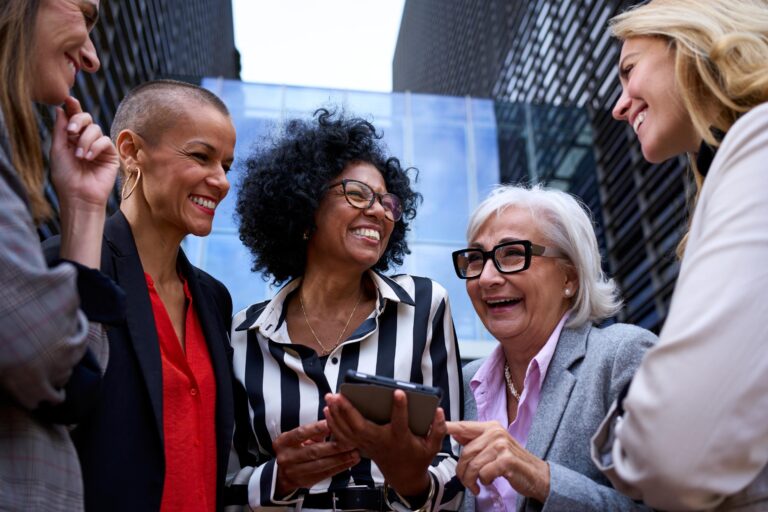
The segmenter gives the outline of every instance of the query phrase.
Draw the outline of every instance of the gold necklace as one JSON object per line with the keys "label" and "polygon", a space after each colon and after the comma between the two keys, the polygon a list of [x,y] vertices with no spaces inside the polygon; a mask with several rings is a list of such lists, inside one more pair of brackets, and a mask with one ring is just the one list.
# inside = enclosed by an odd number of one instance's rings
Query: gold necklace
{"label": "gold necklace", "polygon": [[305,322],[318,345],[322,348],[323,352],[322,355],[326,355],[333,351],[341,342],[342,338],[348,327],[361,300],[363,295],[362,290],[360,293],[357,301],[352,311],[349,316],[345,325],[338,337],[335,344],[329,349],[322,343],[312,327],[307,317],[303,303],[301,290],[299,293],[300,305]]}
{"label": "gold necklace", "polygon": [[521,397],[513,383],[510,370],[508,364],[505,363],[504,371],[504,375],[507,387],[509,390],[513,398],[519,403],[521,399]]}

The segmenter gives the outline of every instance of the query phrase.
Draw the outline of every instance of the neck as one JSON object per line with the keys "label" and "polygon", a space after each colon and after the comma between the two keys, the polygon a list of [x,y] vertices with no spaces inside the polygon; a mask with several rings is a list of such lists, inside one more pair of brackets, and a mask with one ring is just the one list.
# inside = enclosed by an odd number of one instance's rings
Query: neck
{"label": "neck", "polygon": [[124,201],[120,208],[129,223],[144,271],[150,275],[155,283],[162,283],[171,280],[179,281],[176,268],[179,247],[184,235],[176,230],[166,229],[154,222],[147,209],[141,208],[133,201]]}
{"label": "neck", "polygon": [[301,290],[305,303],[312,303],[314,311],[320,308],[333,311],[358,299],[363,290],[365,274],[346,272],[329,272],[314,267],[308,262],[302,281]]}

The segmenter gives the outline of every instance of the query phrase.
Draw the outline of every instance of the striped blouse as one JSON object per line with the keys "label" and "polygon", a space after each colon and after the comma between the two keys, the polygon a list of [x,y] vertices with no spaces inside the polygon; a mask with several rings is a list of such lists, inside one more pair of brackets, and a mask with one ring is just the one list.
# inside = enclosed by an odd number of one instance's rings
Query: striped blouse
{"label": "striped blouse", "polygon": [[[463,403],[460,359],[447,294],[444,288],[430,279],[405,275],[387,277],[370,270],[369,275],[377,289],[377,305],[367,319],[342,343],[322,359],[313,349],[290,342],[283,306],[290,295],[298,289],[301,279],[296,279],[285,285],[271,301],[254,305],[238,313],[234,318],[232,338],[234,372],[236,380],[236,428],[234,445],[242,468],[231,483],[246,485],[249,506],[288,507],[297,504],[299,492],[281,500],[274,496],[277,472],[272,443],[281,433],[323,418],[324,394],[337,391],[345,372],[350,369],[438,387],[443,389],[442,405],[448,421],[461,419]],[[436,486],[433,509],[457,510],[461,502],[463,490],[455,474],[459,448],[446,436],[442,448],[429,469]],[[384,484],[384,476],[371,460],[363,459],[355,466],[315,485],[307,491],[312,494],[335,490],[352,485],[379,486]]]}

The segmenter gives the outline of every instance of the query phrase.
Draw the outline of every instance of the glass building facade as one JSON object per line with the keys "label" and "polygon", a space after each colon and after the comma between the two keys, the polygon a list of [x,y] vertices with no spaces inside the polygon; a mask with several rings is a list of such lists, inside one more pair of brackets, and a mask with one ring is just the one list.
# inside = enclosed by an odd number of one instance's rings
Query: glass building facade
{"label": "glass building facade", "polygon": [[475,314],[462,281],[454,275],[450,252],[466,245],[465,232],[469,214],[499,180],[499,163],[496,117],[492,100],[405,93],[374,93],[259,84],[222,79],[203,79],[203,85],[221,97],[230,109],[237,132],[236,162],[229,176],[232,187],[227,197],[217,209],[212,233],[206,238],[189,237],[183,244],[191,262],[221,280],[230,289],[235,311],[270,297],[277,291],[262,275],[251,273],[251,255],[240,241],[234,211],[241,172],[240,165],[246,158],[252,146],[265,135],[280,129],[282,123],[291,118],[308,118],[319,107],[342,108],[348,114],[368,119],[381,131],[390,155],[398,157],[404,166],[419,169],[415,189],[424,196],[408,237],[411,253],[396,272],[430,277],[447,288],[463,358],[473,358],[485,354],[495,345]]}

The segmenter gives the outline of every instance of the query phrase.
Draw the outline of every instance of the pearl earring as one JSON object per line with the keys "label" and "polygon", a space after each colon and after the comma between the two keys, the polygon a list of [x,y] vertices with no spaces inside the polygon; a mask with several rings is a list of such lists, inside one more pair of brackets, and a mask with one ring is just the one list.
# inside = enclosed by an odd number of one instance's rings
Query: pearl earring
{"label": "pearl earring", "polygon": [[564,291],[564,293],[566,297],[570,297],[571,296],[571,292],[570,288],[566,288]]}

